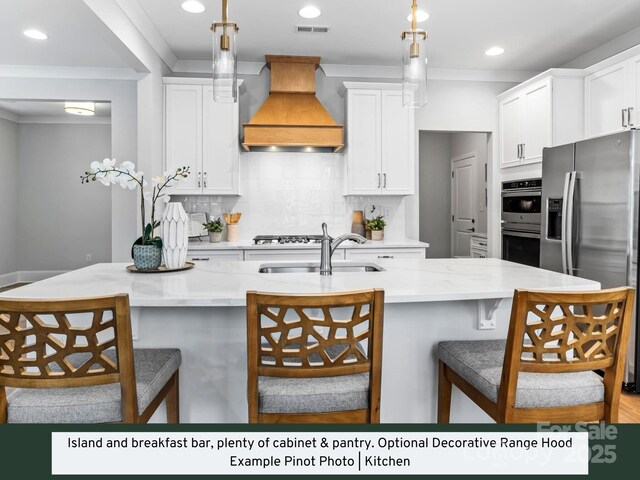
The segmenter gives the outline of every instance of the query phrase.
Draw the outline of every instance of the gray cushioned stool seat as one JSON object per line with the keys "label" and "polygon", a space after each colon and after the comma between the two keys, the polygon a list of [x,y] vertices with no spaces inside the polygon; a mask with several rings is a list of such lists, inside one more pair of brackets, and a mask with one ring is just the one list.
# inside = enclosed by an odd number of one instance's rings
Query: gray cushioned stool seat
{"label": "gray cushioned stool seat", "polygon": [[369,408],[369,372],[360,374],[314,378],[291,378],[258,376],[259,413],[280,413],[282,414],[334,412]]}
{"label": "gray cushioned stool seat", "polygon": [[[604,401],[604,386],[601,378],[593,371],[569,373],[540,373],[520,372],[518,376],[516,399],[516,407],[522,408],[551,407],[586,404]],[[454,341],[440,342],[438,346],[438,358],[459,375],[493,402],[497,402],[498,390],[500,385],[506,342],[505,340],[492,340],[488,341]]]}
{"label": "gray cushioned stool seat", "polygon": [[[8,396],[8,423],[101,423],[122,421],[121,396],[120,383],[114,384],[74,388],[48,389],[14,389]],[[134,358],[139,414],[143,412],[181,365],[181,351],[176,349],[134,349]],[[107,356],[115,361],[115,352],[106,352]]]}

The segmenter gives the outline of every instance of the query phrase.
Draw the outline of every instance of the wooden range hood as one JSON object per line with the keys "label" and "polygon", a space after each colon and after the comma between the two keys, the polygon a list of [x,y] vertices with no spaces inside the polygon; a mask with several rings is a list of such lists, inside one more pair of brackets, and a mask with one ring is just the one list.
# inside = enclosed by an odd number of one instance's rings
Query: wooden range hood
{"label": "wooden range hood", "polygon": [[270,94],[249,123],[244,124],[244,141],[242,145],[246,151],[260,151],[271,150],[296,151],[327,151],[339,152],[344,146],[344,129],[342,125],[338,125],[315,95],[315,71],[319,66],[321,57],[286,56],[266,55],[267,67],[271,69],[271,81]]}

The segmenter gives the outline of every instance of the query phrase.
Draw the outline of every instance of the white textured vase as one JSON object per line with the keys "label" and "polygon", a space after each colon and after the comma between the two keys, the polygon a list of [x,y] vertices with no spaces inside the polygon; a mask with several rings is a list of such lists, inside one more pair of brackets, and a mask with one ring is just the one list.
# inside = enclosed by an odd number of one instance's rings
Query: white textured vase
{"label": "white textured vase", "polygon": [[188,246],[188,225],[189,219],[181,203],[177,202],[170,202],[166,204],[162,219],[163,256],[165,265],[167,269],[175,269],[183,267],[186,261]]}

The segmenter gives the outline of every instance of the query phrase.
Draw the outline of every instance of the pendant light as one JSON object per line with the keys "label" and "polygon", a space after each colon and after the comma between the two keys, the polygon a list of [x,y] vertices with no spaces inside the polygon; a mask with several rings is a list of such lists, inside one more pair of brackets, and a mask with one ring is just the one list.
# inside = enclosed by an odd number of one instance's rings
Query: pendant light
{"label": "pendant light", "polygon": [[237,101],[237,68],[236,35],[239,29],[237,24],[228,22],[228,0],[222,0],[222,22],[217,22],[212,24],[211,29],[213,32],[213,95],[216,102],[232,103]]}
{"label": "pendant light", "polygon": [[411,29],[402,33],[401,37],[403,42],[403,106],[409,108],[419,108],[423,106],[427,103],[427,93],[426,89],[427,73],[426,42],[427,32],[424,30],[417,29],[417,0],[413,0],[412,4],[411,23]]}

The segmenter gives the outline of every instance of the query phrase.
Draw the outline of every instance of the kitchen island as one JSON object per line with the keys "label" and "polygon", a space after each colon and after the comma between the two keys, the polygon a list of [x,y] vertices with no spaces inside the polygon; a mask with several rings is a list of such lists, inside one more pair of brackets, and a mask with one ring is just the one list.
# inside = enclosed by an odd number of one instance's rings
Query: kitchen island
{"label": "kitchen island", "polygon": [[[599,283],[496,259],[462,259],[384,260],[377,262],[385,271],[364,273],[338,272],[324,278],[316,273],[257,273],[262,262],[207,262],[187,271],[158,274],[138,274],[127,272],[125,264],[98,264],[25,286],[0,295],[17,298],[62,298],[127,293],[130,297],[135,347],[176,347],[182,349],[183,361],[180,374],[181,421],[202,423],[223,422],[247,422],[245,296],[247,290],[287,293],[314,293],[379,288],[385,289],[381,422],[435,422],[437,401],[437,363],[435,354],[438,341],[506,338],[513,288],[556,290],[597,290]],[[482,422],[491,420],[462,395],[454,391],[451,421],[456,422]],[[153,419],[163,421],[165,412],[161,408]]]}

